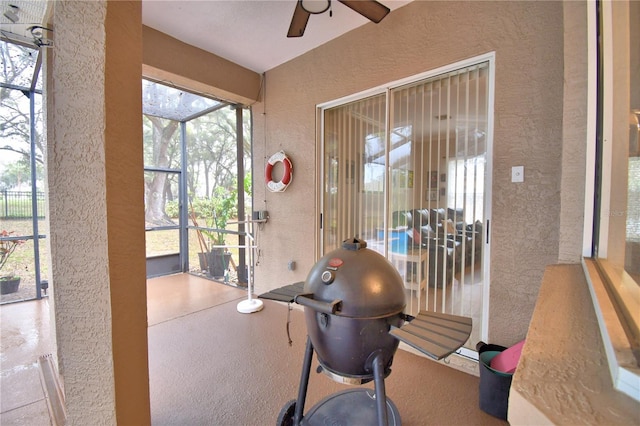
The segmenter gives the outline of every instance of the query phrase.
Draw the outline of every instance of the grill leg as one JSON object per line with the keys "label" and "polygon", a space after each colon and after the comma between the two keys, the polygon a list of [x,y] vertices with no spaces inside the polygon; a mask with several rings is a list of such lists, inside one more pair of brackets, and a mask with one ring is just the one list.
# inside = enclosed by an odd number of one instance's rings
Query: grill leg
{"label": "grill leg", "polygon": [[294,425],[299,425],[302,420],[304,408],[307,392],[313,354],[313,346],[309,337],[307,337],[307,343],[303,362],[302,373],[299,388],[298,396],[295,409],[294,420]]}
{"label": "grill leg", "polygon": [[383,362],[381,354],[377,354],[373,360],[373,366],[376,402],[378,418],[378,426],[388,426],[387,411],[387,402],[384,379],[385,375]]}

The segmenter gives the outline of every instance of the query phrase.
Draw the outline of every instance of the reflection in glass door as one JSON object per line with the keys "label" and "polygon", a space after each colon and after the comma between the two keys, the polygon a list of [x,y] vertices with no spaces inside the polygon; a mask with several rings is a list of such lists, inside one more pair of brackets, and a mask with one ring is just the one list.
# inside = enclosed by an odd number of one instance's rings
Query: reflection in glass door
{"label": "reflection in glass door", "polygon": [[[403,129],[411,136],[400,144],[391,140],[389,162],[391,172],[390,195],[390,211],[399,216],[399,226],[406,230],[408,244],[397,250],[392,248],[389,257],[392,263],[404,266],[400,272],[411,291],[407,309],[415,315],[420,309],[473,317],[474,329],[469,345],[472,349],[481,338],[485,289],[484,236],[485,224],[487,140],[488,128],[488,63],[484,62],[435,76],[390,90],[390,122],[392,128]],[[408,181],[404,176],[413,176]]]}
{"label": "reflection in glass door", "polygon": [[369,247],[386,256],[403,278],[407,299],[407,313],[416,314],[420,309],[473,317],[474,331],[466,347],[471,348],[486,336],[488,260],[487,226],[489,222],[488,176],[489,166],[489,61],[485,60],[394,87],[382,93],[344,104],[328,107],[323,110],[323,145],[322,254],[338,247],[343,239],[355,236],[366,240]]}
{"label": "reflection in glass door", "polygon": [[386,127],[385,94],[325,110],[324,116],[324,193],[323,197],[324,215],[322,234],[324,254],[339,247],[343,240],[352,237],[367,239],[370,247],[384,254],[383,240],[378,240],[378,233],[384,232],[385,204],[385,141]]}

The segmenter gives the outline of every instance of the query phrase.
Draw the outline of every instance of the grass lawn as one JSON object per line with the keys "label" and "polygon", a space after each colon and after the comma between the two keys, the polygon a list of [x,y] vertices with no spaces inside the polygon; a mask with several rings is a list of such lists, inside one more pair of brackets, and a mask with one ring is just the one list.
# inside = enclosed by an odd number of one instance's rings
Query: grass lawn
{"label": "grass lawn", "polygon": [[[0,295],[0,303],[35,298],[36,294],[35,286],[34,247],[34,241],[30,239],[18,247],[0,273],[0,276],[9,275],[16,275],[21,277],[20,288],[18,292],[4,295]],[[166,230],[162,231],[146,231],[146,256],[152,256],[179,252],[178,230]],[[33,234],[32,223],[31,219],[1,219],[0,224],[0,230],[15,231],[17,236],[25,235],[29,236]],[[198,254],[201,250],[195,230],[189,230],[189,270],[193,272],[201,272],[198,259]],[[41,269],[41,280],[47,280],[49,263],[48,243],[44,237],[40,240],[39,249]],[[47,222],[43,219],[38,221],[38,231],[40,235],[48,235]],[[234,234],[228,234],[225,239],[226,244],[232,246],[238,246],[238,237]],[[236,265],[238,264],[238,248],[228,248]],[[226,227],[230,231],[237,231],[237,225],[233,224]],[[231,271],[231,280],[236,277],[235,271]]]}

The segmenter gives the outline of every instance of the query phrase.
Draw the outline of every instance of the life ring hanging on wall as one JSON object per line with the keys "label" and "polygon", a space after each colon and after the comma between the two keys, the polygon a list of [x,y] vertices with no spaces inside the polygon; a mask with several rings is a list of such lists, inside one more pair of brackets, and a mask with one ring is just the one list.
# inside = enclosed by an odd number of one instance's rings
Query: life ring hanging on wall
{"label": "life ring hanging on wall", "polygon": [[[272,192],[284,192],[291,182],[292,180],[292,173],[293,169],[291,160],[288,157],[283,151],[279,151],[270,157],[267,163],[265,171],[265,180],[267,188]],[[281,180],[277,182],[273,180],[273,176],[272,175],[274,166],[279,162],[282,162],[284,170]]]}

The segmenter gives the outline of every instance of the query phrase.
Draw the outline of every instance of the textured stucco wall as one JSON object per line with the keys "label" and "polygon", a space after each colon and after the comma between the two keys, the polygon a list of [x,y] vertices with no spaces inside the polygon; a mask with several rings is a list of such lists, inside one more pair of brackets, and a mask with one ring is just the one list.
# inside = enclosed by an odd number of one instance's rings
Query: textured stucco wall
{"label": "textured stucco wall", "polygon": [[[264,103],[254,105],[254,177],[262,176],[266,158],[283,148],[294,160],[294,181],[285,193],[268,193],[257,178],[254,190],[255,209],[268,209],[271,218],[260,233],[261,257],[255,273],[258,292],[304,278],[316,260],[313,236],[317,234],[316,187],[315,105],[491,51],[496,51],[495,124],[494,138],[492,242],[491,254],[490,340],[506,345],[515,343],[525,336],[545,266],[558,261],[560,228],[563,91],[563,12],[562,2],[428,2],[416,1],[393,12],[378,25],[367,25],[266,73]],[[525,166],[525,183],[511,184],[511,166]],[[287,270],[287,260],[296,260],[298,268],[292,272]]]}
{"label": "textured stucco wall", "polygon": [[[508,420],[511,425],[637,425],[640,418],[640,403],[613,388],[607,364],[606,355],[587,282],[581,264],[551,266],[545,271],[538,301],[532,318],[531,325],[511,387],[509,398]],[[556,309],[560,304],[564,308]]]}
{"label": "textured stucco wall", "polygon": [[586,168],[587,118],[587,97],[588,59],[587,9],[589,4],[585,2],[563,2],[564,28],[564,88],[562,163],[561,191],[560,198],[561,207],[560,218],[559,263],[575,263],[581,261],[582,249],[584,219],[582,214],[578,214],[584,207],[584,187]]}
{"label": "textured stucco wall", "polygon": [[150,423],[148,388],[144,227],[142,164],[141,81],[141,5],[137,2],[91,2],[57,1],[54,6],[55,49],[50,50],[47,93],[48,135],[47,164],[49,192],[49,239],[51,254],[51,279],[59,366],[63,378],[69,425],[144,424]]}
{"label": "textured stucco wall", "polygon": [[143,26],[143,76],[162,81],[170,81],[175,85],[210,94],[227,101],[245,104],[252,104],[260,93],[261,76],[257,73],[227,60],[187,44],[147,26]]}

